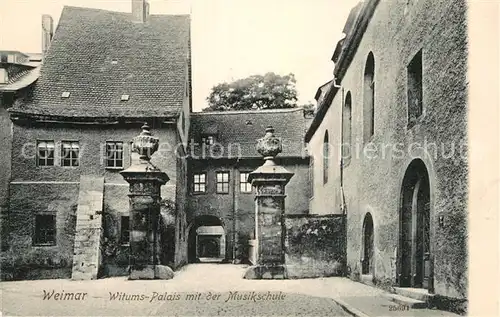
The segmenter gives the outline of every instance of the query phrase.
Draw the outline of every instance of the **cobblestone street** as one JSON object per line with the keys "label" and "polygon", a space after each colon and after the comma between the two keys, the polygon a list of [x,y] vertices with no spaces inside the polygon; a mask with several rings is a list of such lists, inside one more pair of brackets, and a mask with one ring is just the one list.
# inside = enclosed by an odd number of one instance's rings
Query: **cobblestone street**
{"label": "cobblestone street", "polygon": [[[247,266],[226,264],[191,264],[176,273],[175,279],[164,281],[160,280],[146,281],[142,280],[128,281],[126,277],[111,278],[92,281],[49,280],[2,282],[2,316],[19,315],[28,316],[62,316],[66,315],[75,316],[149,316],[285,316],[351,316],[336,301],[356,305],[356,298],[380,298],[384,291],[342,278],[327,278],[296,280],[246,280],[241,278]],[[442,316],[451,314],[427,309],[419,309],[405,312],[405,316]],[[381,306],[375,309],[368,307],[379,316],[392,315],[387,307]],[[56,301],[56,293],[62,293]]]}

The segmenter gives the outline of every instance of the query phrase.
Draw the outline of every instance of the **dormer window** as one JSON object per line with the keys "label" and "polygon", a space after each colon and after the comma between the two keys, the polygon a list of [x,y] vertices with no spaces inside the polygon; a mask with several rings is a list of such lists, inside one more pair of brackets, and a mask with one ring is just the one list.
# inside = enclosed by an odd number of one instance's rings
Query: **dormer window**
{"label": "dormer window", "polygon": [[121,101],[128,101],[129,99],[129,95],[123,94],[125,95],[121,95]]}
{"label": "dormer window", "polygon": [[0,68],[0,84],[4,84],[8,83],[8,74],[6,70],[2,68]]}
{"label": "dormer window", "polygon": [[69,98],[70,94],[71,93],[66,91],[61,94],[61,98]]}

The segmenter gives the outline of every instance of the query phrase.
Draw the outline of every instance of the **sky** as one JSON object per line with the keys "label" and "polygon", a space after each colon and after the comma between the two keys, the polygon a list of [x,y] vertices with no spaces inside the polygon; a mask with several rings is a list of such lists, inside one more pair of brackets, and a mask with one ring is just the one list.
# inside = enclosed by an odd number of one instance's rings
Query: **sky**
{"label": "sky", "polygon": [[[333,62],[330,60],[338,40],[342,38],[342,30],[350,10],[359,0],[149,0],[151,14],[191,14],[193,86],[193,110],[198,111],[207,106],[206,100],[213,86],[222,82],[227,82],[252,75],[273,72],[282,75],[294,73],[297,81],[296,85],[300,104],[313,102],[317,88],[332,78]],[[0,0],[0,49],[17,50],[29,53],[41,52],[41,14],[50,14],[54,19],[54,27],[56,27],[64,5],[105,9],[114,11],[131,12],[131,0]]]}

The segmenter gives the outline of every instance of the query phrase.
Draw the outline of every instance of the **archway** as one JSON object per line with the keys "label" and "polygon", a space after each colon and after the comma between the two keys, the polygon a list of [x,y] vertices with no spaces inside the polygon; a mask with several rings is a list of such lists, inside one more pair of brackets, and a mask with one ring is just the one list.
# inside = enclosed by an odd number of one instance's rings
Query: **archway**
{"label": "archway", "polygon": [[209,262],[220,261],[225,258],[226,241],[225,232],[221,219],[215,216],[207,215],[203,215],[195,218],[190,228],[188,242],[188,262],[192,263],[199,262]]}
{"label": "archway", "polygon": [[374,264],[373,261],[374,239],[374,229],[373,220],[371,214],[367,213],[365,216],[363,223],[363,233],[362,256],[362,275],[368,275],[373,274],[373,268]]}
{"label": "archway", "polygon": [[402,287],[408,287],[423,288],[432,290],[432,277],[430,229],[430,189],[428,171],[423,161],[419,159],[415,159],[410,164],[407,169],[403,180],[402,187],[400,211],[399,234],[400,239],[399,246],[399,285]]}

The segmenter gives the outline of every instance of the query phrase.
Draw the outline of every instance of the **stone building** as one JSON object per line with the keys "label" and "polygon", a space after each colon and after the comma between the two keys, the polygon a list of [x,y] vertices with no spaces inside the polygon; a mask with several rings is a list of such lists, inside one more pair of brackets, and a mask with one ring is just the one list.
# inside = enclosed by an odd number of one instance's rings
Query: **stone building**
{"label": "stone building", "polygon": [[122,275],[127,273],[129,224],[128,184],[119,173],[137,157],[130,152],[130,141],[138,134],[143,123],[148,121],[153,133],[161,140],[160,149],[152,158],[152,163],[168,174],[170,182],[161,188],[164,201],[163,221],[166,233],[176,239],[171,251],[161,260],[174,268],[187,262],[186,239],[181,235],[172,235],[171,231],[179,232],[185,221],[186,174],[187,164],[184,153],[189,131],[189,117],[191,110],[190,18],[186,15],[149,15],[149,6],[145,0],[132,0],[132,14],[65,6],[49,48],[43,50],[45,55],[39,78],[27,94],[17,99],[9,110],[12,123],[12,163],[9,200],[7,249],[2,256],[4,278],[26,279],[33,278],[94,278],[98,275]]}
{"label": "stone building", "polygon": [[352,10],[344,29],[345,36],[338,44],[332,59],[335,64],[334,79],[328,90],[318,90],[319,107],[306,137],[313,158],[314,190],[310,213],[347,214],[347,269],[352,278],[383,287],[396,287],[397,292],[409,296],[421,293],[420,297],[430,301],[443,299],[464,303],[467,298],[467,202],[468,198],[467,125],[467,44],[466,3],[462,0],[377,1],[372,0],[361,3]]}
{"label": "stone building", "polygon": [[190,152],[188,172],[189,176],[189,191],[187,204],[190,217],[188,228],[189,232],[189,248],[190,262],[202,258],[218,258],[229,261],[233,260],[240,261],[248,260],[249,248],[249,240],[254,239],[255,219],[254,192],[248,180],[248,174],[262,164],[262,158],[255,149],[256,140],[263,136],[266,127],[271,125],[275,128],[277,136],[283,138],[283,152],[277,158],[278,163],[296,174],[287,187],[286,210],[287,214],[307,214],[309,207],[309,159],[304,142],[304,136],[311,119],[302,108],[294,109],[192,113],[191,117]]}

